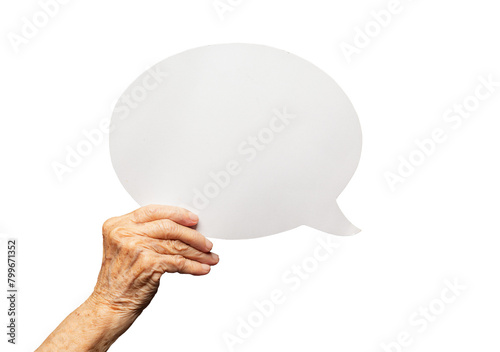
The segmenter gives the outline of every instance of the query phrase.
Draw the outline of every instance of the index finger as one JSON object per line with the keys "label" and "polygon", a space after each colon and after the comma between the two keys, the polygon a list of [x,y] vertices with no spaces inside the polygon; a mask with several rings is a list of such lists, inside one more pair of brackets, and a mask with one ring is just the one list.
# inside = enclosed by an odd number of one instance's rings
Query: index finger
{"label": "index finger", "polygon": [[212,242],[207,239],[207,238],[197,231],[191,228],[183,226],[169,219],[162,219],[140,224],[137,224],[144,235],[149,237],[166,240],[178,240],[199,250],[206,253],[210,252],[213,246]]}
{"label": "index finger", "polygon": [[139,223],[144,223],[153,221],[158,220],[168,219],[185,226],[195,226],[198,222],[198,216],[195,214],[183,208],[171,206],[163,205],[147,205],[136,210],[130,214],[134,222]]}

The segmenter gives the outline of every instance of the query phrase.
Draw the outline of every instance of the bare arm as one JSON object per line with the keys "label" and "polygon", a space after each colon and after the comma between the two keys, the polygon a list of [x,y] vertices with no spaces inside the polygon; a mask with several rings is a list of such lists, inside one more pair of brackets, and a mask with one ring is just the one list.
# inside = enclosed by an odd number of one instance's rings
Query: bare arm
{"label": "bare arm", "polygon": [[130,316],[111,310],[105,305],[95,302],[91,297],[68,316],[49,336],[36,351],[107,351],[112,344],[120,336],[130,327],[137,317]]}

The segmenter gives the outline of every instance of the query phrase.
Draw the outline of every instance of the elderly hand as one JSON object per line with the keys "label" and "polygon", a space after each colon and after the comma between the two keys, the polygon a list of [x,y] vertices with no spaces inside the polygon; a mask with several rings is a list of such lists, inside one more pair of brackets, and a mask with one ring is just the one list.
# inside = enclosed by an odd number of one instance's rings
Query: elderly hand
{"label": "elderly hand", "polygon": [[103,225],[104,248],[102,267],[93,295],[95,299],[113,308],[124,311],[128,310],[132,314],[141,312],[149,303],[157,291],[162,274],[178,272],[183,274],[202,275],[209,273],[211,265],[217,264],[219,259],[217,255],[210,252],[213,246],[211,242],[191,227],[197,224],[198,218],[195,214],[183,209],[174,207],[153,205],[141,208],[129,214],[107,220]]}
{"label": "elderly hand", "polygon": [[178,273],[197,275],[209,274],[211,266],[217,264],[219,260],[218,255],[211,253],[212,243],[191,227],[197,224],[198,216],[184,209],[170,206],[151,205],[139,209],[125,215],[107,220],[103,226],[103,254],[102,265],[94,291],[88,300],[63,321],[36,351],[106,351],[117,338],[126,331],[135,320],[148,305],[158,290],[161,276],[165,273]]}

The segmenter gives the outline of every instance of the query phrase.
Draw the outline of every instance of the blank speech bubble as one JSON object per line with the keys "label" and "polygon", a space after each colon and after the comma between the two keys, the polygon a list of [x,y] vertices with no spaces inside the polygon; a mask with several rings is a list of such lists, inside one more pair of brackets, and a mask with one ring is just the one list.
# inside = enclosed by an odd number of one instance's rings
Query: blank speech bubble
{"label": "blank speech bubble", "polygon": [[171,57],[157,64],[134,81],[118,101],[112,116],[110,132],[110,149],[113,166],[123,186],[140,205],[161,204],[181,206],[198,214],[200,219],[197,229],[208,237],[228,239],[255,238],[279,233],[304,225],[332,234],[349,235],[359,232],[343,215],[336,201],[356,170],[360,157],[362,140],[360,124],[351,102],[334,80],[314,65],[288,52],[269,47],[250,44],[226,44],[196,48]]}

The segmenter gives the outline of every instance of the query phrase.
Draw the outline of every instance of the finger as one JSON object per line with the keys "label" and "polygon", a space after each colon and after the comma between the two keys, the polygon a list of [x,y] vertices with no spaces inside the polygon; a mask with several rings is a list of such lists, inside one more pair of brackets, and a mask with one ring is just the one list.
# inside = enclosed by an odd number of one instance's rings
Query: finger
{"label": "finger", "polygon": [[188,245],[181,241],[177,240],[159,240],[151,238],[148,238],[144,240],[146,246],[147,246],[152,250],[159,254],[166,255],[180,255],[188,259],[196,261],[200,263],[211,265],[216,265],[219,261],[219,256],[214,253],[205,253],[198,250]]}
{"label": "finger", "polygon": [[205,275],[209,273],[211,269],[210,265],[200,263],[183,257],[179,255],[171,256],[167,256],[157,255],[156,259],[158,262],[163,272],[173,273],[177,272],[182,274],[201,275]]}
{"label": "finger", "polygon": [[202,234],[191,228],[180,225],[170,220],[164,220],[158,220],[140,224],[137,224],[139,230],[145,235],[149,237],[164,240],[178,240],[199,250],[206,253],[210,252],[213,246],[212,242],[205,238]]}
{"label": "finger", "polygon": [[197,224],[199,219],[197,215],[183,208],[171,206],[161,205],[148,205],[138,209],[131,213],[132,219],[137,223],[143,223],[157,220],[168,219],[185,226],[193,226]]}

